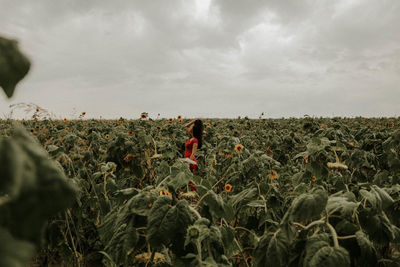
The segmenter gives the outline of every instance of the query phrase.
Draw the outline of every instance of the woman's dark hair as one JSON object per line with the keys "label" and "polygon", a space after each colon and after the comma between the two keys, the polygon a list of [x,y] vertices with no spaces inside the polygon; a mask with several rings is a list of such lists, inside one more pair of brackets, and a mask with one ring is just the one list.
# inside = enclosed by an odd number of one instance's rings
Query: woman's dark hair
{"label": "woman's dark hair", "polygon": [[197,120],[194,122],[193,131],[193,135],[198,141],[199,142],[198,146],[199,150],[202,146],[203,130],[203,124],[201,120]]}

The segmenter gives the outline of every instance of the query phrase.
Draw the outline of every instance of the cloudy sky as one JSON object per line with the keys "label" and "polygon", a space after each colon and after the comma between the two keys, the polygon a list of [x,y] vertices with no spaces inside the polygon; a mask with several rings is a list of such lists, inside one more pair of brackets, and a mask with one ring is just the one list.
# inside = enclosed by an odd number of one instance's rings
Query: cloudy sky
{"label": "cloudy sky", "polygon": [[272,0],[268,1],[198,0],[146,0],[140,1],[124,0],[68,0],[64,1],[44,0],[0,0],[0,35],[18,39],[22,50],[29,56],[33,64],[29,75],[20,83],[14,96],[10,101],[0,93],[0,118],[10,113],[9,105],[16,103],[34,103],[61,117],[72,117],[84,110],[92,118],[138,118],[141,112],[148,112],[151,117],[170,117],[180,115],[187,117],[233,117],[242,116],[257,117],[264,111],[266,117],[301,117],[306,114],[317,116],[400,116],[400,0],[296,0],[290,1]]}

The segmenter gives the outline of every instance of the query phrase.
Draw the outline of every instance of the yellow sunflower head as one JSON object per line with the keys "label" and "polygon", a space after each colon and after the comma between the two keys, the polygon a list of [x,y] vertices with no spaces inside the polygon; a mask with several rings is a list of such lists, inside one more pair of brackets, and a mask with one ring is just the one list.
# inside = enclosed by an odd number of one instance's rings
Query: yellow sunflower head
{"label": "yellow sunflower head", "polygon": [[240,153],[241,153],[244,147],[244,146],[240,144],[236,144],[234,148],[235,152]]}
{"label": "yellow sunflower head", "polygon": [[232,186],[230,184],[226,184],[225,186],[225,190],[226,192],[230,192],[232,190]]}

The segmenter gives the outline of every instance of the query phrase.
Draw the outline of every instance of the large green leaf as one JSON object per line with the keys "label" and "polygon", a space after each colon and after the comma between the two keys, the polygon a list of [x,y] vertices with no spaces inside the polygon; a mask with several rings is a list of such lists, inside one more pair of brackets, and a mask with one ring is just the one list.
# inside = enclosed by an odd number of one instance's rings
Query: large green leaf
{"label": "large green leaf", "polygon": [[145,190],[141,190],[143,191],[133,197],[128,201],[127,205],[132,213],[137,214],[143,216],[148,216],[151,210],[150,208],[156,200],[158,196],[157,192],[154,190],[150,192],[151,191]]}
{"label": "large green leaf", "polygon": [[331,143],[328,138],[324,137],[320,138],[315,137],[311,139],[311,140],[307,145],[307,150],[309,154],[312,154],[320,151],[325,150],[326,147],[330,146]]}
{"label": "large green leaf", "polygon": [[13,95],[15,88],[18,82],[23,79],[28,72],[30,68],[30,62],[19,50],[17,41],[4,38],[0,36],[0,88],[1,86],[9,99]]}
{"label": "large green leaf", "polygon": [[[0,157],[6,161],[1,163],[0,176],[6,180],[8,185],[14,185],[16,188],[6,189],[11,193],[9,201],[5,204],[0,206],[0,225],[9,229],[12,235],[19,239],[24,239],[38,244],[45,223],[47,219],[70,206],[75,201],[76,191],[75,186],[67,179],[62,171],[53,161],[49,160],[48,155],[44,149],[21,127],[16,127],[11,136],[0,142],[3,144],[0,148],[0,155],[9,154],[7,157]],[[14,148],[11,150],[3,150],[8,147]],[[10,144],[4,147],[4,143]],[[10,163],[10,165],[2,165]]]}
{"label": "large green leaf", "polygon": [[316,252],[309,262],[309,265],[305,265],[305,266],[314,267],[318,267],[322,266],[327,267],[349,267],[350,265],[350,259],[349,254],[346,249],[342,248],[343,247],[336,248],[329,246],[321,246]]}
{"label": "large green leaf", "polygon": [[358,206],[358,204],[352,201],[348,194],[334,194],[336,195],[329,196],[326,207],[328,213],[332,214],[336,214],[345,217],[352,217],[354,214]]}
{"label": "large green leaf", "polygon": [[305,248],[303,251],[304,258],[303,262],[303,266],[310,266],[310,262],[315,254],[321,247],[328,246],[330,245],[330,238],[328,234],[320,234],[312,236],[307,240]]}
{"label": "large green leaf", "polygon": [[373,267],[378,265],[377,258],[377,252],[373,244],[368,238],[366,234],[360,230],[356,232],[356,239],[358,244],[360,248],[361,254],[358,263],[363,266],[369,266]]}
{"label": "large green leaf", "polygon": [[168,212],[171,208],[170,204],[172,200],[169,196],[160,196],[154,203],[150,212],[148,216],[147,229],[147,234],[146,238],[148,243],[154,248],[161,249],[163,244],[168,244],[170,240],[170,233],[171,225],[167,217]]}
{"label": "large green leaf", "polygon": [[225,218],[228,222],[232,220],[234,216],[232,206],[228,203],[224,203],[226,202],[222,199],[221,195],[217,194],[212,190],[208,190],[206,194],[204,196],[203,201],[202,201],[204,205],[208,206],[210,212],[214,220],[217,220],[221,218]]}
{"label": "large green leaf", "polygon": [[267,233],[263,235],[258,244],[254,252],[255,262],[255,266],[259,267],[278,266],[286,266],[288,261],[289,251],[290,242],[289,241],[284,233],[280,231],[276,233]]}
{"label": "large green leaf", "polygon": [[301,195],[296,198],[292,203],[285,216],[285,219],[289,219],[289,221],[295,221],[299,222],[304,221],[309,221],[319,217],[321,213],[325,208],[326,204],[327,204],[328,196],[325,190],[321,186],[313,189],[309,192]]}
{"label": "large green leaf", "polygon": [[31,243],[26,241],[20,240],[15,239],[5,228],[0,227],[0,238],[1,242],[0,247],[0,266],[24,267],[27,266],[29,262],[35,253],[35,246]]}
{"label": "large green leaf", "polygon": [[[127,223],[120,224],[118,228],[114,228],[113,236],[105,245],[104,250],[112,257],[114,262],[118,264],[126,264],[128,260],[127,259],[130,253],[134,250],[139,238],[136,228],[133,226],[133,222],[132,220]],[[112,229],[106,229],[109,231]]]}
{"label": "large green leaf", "polygon": [[192,212],[190,211],[186,200],[179,200],[176,205],[171,207],[171,198],[166,196],[160,196],[154,204],[148,217],[147,230],[147,240],[152,247],[156,248],[160,248],[164,245],[168,246],[171,242],[178,246],[182,246],[182,248],[174,248],[177,249],[183,249],[184,239],[187,227],[192,224],[193,220]]}
{"label": "large green leaf", "polygon": [[383,189],[379,187],[376,185],[372,185],[371,191],[373,190],[378,195],[381,200],[383,210],[384,209],[385,209],[394,203],[394,201],[390,195]]}
{"label": "large green leaf", "polygon": [[243,190],[237,194],[230,197],[229,200],[229,204],[237,211],[239,210],[241,206],[245,205],[255,198],[258,194],[257,193],[257,188],[251,187]]}
{"label": "large green leaf", "polygon": [[286,266],[287,262],[288,262],[289,250],[290,241],[286,238],[286,235],[281,232],[277,233],[279,234],[274,234],[271,238],[268,245],[266,253],[266,263],[268,263],[264,266]]}
{"label": "large green leaf", "polygon": [[273,235],[274,234],[268,233],[270,234],[264,234],[259,241],[254,251],[255,265],[255,267],[261,267],[266,266],[267,262],[267,256],[266,252],[267,252],[270,241],[272,239]]}

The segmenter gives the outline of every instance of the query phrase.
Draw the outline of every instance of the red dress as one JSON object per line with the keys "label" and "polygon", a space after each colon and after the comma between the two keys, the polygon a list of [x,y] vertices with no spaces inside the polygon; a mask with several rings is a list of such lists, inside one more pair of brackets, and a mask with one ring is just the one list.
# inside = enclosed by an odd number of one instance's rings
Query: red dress
{"label": "red dress", "polygon": [[[189,139],[185,144],[185,152],[184,157],[189,159],[192,153],[193,144],[196,143],[198,144],[198,139],[196,138],[191,138],[193,139]],[[193,164],[190,164],[190,170],[193,172],[196,168],[197,165]],[[195,156],[194,155],[193,161],[195,161],[197,163]]]}

